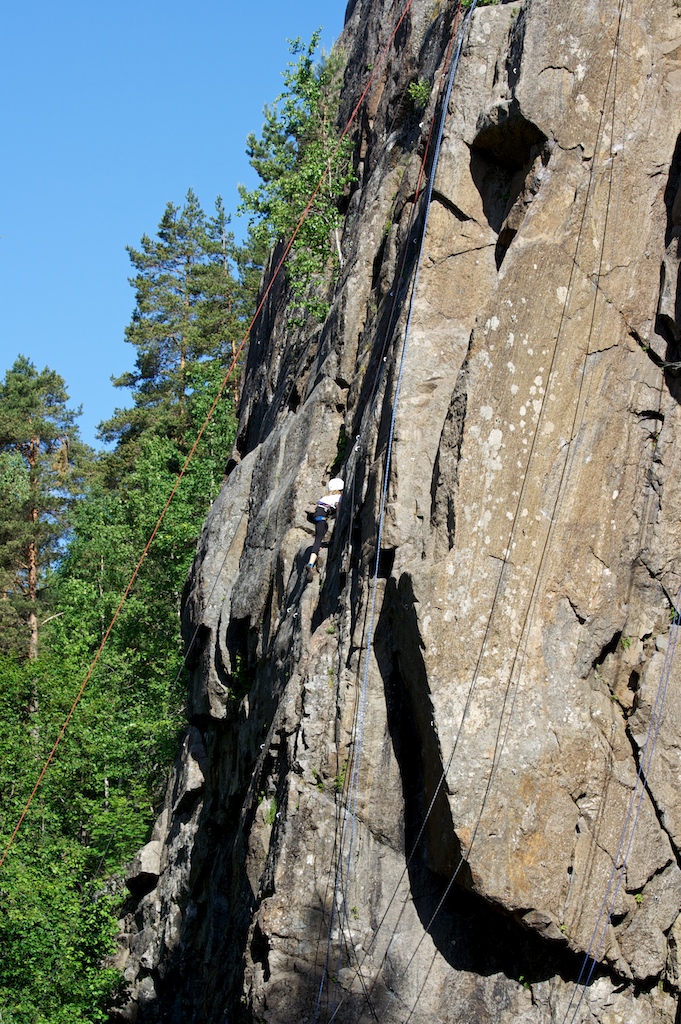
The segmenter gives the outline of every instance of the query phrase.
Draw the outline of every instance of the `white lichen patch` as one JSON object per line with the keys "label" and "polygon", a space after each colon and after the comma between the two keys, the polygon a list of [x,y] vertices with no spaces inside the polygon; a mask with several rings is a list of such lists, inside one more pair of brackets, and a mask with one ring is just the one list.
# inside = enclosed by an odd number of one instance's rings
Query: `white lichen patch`
{"label": "white lichen patch", "polygon": [[490,510],[486,510],[478,520],[473,529],[474,534],[479,531],[482,532],[486,530],[490,523],[492,518],[492,514]]}

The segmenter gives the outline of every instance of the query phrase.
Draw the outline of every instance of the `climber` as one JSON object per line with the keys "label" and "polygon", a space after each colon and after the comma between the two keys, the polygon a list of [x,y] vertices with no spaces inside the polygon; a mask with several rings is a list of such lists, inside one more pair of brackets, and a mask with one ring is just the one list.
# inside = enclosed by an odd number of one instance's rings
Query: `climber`
{"label": "climber", "polygon": [[332,478],[328,485],[329,493],[323,496],[317,503],[313,516],[313,521],[315,525],[315,538],[309,556],[306,568],[310,574],[313,572],[324,537],[326,533],[329,517],[335,515],[342,496],[344,481],[339,478]]}

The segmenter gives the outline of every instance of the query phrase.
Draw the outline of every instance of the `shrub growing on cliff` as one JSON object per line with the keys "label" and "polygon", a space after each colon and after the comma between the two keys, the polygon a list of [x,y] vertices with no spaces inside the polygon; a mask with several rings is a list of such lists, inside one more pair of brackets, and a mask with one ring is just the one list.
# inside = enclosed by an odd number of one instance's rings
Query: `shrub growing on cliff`
{"label": "shrub growing on cliff", "polygon": [[291,319],[300,323],[308,313],[321,321],[329,310],[326,295],[329,279],[334,277],[341,263],[340,230],[343,218],[338,203],[354,179],[350,158],[353,142],[347,137],[340,142],[336,125],[341,82],[342,55],[337,52],[314,60],[321,33],[316,32],[307,46],[298,39],[289,44],[294,57],[283,74],[286,90],[264,111],[265,121],[260,139],[251,133],[247,140],[247,153],[262,182],[252,191],[240,185],[241,213],[249,213],[252,237],[271,245],[290,238],[311,197],[321,182],[306,218],[294,242],[288,264],[288,274],[296,308]]}
{"label": "shrub growing on cliff", "polygon": [[429,82],[425,79],[418,79],[411,82],[407,89],[407,94],[416,109],[424,108],[429,100],[431,88]]}

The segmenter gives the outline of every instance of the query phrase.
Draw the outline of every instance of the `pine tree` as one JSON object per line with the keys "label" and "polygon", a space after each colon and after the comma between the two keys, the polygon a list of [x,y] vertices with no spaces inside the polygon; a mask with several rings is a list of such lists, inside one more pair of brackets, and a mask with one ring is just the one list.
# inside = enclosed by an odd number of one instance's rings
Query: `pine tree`
{"label": "pine tree", "polygon": [[262,283],[263,273],[268,260],[271,247],[270,239],[260,231],[256,225],[250,224],[248,230],[246,240],[235,250],[235,260],[237,275],[236,307],[242,329],[242,337],[256,311]]}
{"label": "pine tree", "polygon": [[[205,355],[218,362],[221,368],[234,357],[245,328],[244,321],[250,320],[250,308],[243,308],[240,285],[234,276],[233,267],[238,265],[238,250],[234,242],[233,234],[228,230],[229,219],[224,210],[222,199],[218,197],[215,204],[216,211],[214,216],[207,220],[204,258],[195,268],[194,285],[196,292],[197,326],[205,348]],[[231,392],[235,397],[237,393],[237,379],[235,374]]]}
{"label": "pine tree", "polygon": [[[72,464],[81,451],[62,379],[50,371],[39,373],[21,356],[0,387],[0,599],[0,681],[0,715],[6,726],[0,742],[0,850],[4,846],[104,634],[199,429],[213,403],[250,310],[245,287],[233,280],[231,267],[237,256],[222,205],[207,219],[190,192],[183,210],[168,206],[157,239],[144,238],[139,251],[132,250],[138,303],[127,337],[137,346],[136,369],[118,380],[134,388],[134,409],[119,411],[109,425],[116,450],[102,455],[78,501],[83,473]],[[106,645],[4,869],[0,906],[0,1007],[17,1024],[105,1021],[117,973],[102,966],[116,927],[116,901],[110,895],[120,885],[121,867],[144,842],[164,791],[168,768],[176,751],[186,687],[179,622],[180,597],[204,517],[219,488],[235,430],[233,396],[227,393],[217,406]],[[31,564],[37,584],[31,594]]]}
{"label": "pine tree", "polygon": [[112,380],[116,386],[133,389],[133,409],[117,409],[112,418],[99,426],[101,439],[118,444],[118,462],[125,458],[129,469],[140,450],[139,440],[144,436],[166,437],[186,449],[192,430],[190,397],[205,368],[206,376],[212,377],[212,363],[224,367],[230,360],[240,328],[239,315],[235,300],[237,286],[232,273],[235,249],[221,199],[217,199],[215,217],[207,218],[192,190],[188,191],[183,208],[168,202],[155,239],[143,235],[140,249],[127,248],[136,274],[131,280],[136,292],[136,306],[125,336],[137,351],[135,369]]}
{"label": "pine tree", "polygon": [[38,652],[39,610],[46,611],[49,576],[68,528],[68,514],[75,497],[82,492],[84,474],[93,453],[79,440],[75,421],[80,411],[67,408],[68,396],[63,378],[48,368],[38,372],[32,362],[20,355],[0,383],[0,485],[4,498],[0,524],[0,629],[2,650],[35,659]]}

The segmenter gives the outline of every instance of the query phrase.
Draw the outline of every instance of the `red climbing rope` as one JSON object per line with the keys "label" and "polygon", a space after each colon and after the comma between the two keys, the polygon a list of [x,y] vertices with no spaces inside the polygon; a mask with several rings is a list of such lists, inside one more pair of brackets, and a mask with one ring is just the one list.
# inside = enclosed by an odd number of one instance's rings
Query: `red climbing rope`
{"label": "red climbing rope", "polygon": [[[303,211],[265,290],[228,370],[181,469],[141,555],[72,705],[43,766],[0,859],[1,868],[16,837],[87,686],[115,624],[182,480],[229,381],[237,365],[238,360],[288,256],[301,227],[308,215],[326,176],[324,172]],[[407,0],[386,44],[380,54],[363,91],[352,112],[330,159],[334,159],[351,128],[396,35],[414,0]]]}

